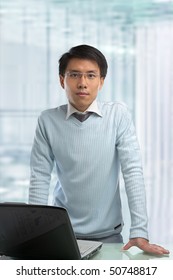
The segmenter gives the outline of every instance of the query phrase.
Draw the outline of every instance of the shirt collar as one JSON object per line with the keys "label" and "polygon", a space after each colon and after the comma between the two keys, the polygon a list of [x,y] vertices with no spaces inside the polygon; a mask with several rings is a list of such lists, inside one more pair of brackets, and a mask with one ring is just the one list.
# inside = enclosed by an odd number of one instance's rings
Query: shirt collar
{"label": "shirt collar", "polygon": [[68,102],[67,109],[66,120],[74,113],[76,112],[82,114],[86,114],[87,112],[91,112],[96,114],[101,117],[102,117],[102,114],[99,109],[98,104],[96,100],[94,100],[91,104],[86,110],[87,111],[81,112],[79,111],[75,108]]}

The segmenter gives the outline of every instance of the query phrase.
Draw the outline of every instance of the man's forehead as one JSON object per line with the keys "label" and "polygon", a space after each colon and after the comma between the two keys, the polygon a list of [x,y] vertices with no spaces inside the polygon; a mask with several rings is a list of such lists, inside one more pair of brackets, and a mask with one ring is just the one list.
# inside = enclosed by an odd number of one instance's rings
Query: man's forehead
{"label": "man's forehead", "polygon": [[99,67],[97,63],[98,62],[96,62],[92,60],[86,59],[72,58],[69,62],[67,66],[67,69],[65,70],[72,71],[78,71],[93,72],[97,72],[99,71]]}

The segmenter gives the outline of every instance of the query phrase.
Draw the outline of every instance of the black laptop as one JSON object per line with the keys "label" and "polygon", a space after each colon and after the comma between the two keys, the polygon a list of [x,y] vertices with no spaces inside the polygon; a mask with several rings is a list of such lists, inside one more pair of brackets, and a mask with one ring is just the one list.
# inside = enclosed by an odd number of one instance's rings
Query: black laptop
{"label": "black laptop", "polygon": [[34,205],[15,203],[0,203],[0,255],[12,258],[13,259],[56,259],[67,260],[88,259],[100,249],[103,243],[84,240],[76,240],[76,238],[66,209],[52,206]]}

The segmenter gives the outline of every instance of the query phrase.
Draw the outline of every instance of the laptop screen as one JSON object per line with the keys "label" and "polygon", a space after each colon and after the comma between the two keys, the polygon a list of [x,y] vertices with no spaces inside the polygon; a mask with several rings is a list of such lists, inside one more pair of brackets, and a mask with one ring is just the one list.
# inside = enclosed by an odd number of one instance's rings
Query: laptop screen
{"label": "laptop screen", "polygon": [[67,211],[63,208],[48,206],[6,203],[0,203],[0,253],[14,258],[25,259],[80,259],[81,257],[76,240]]}

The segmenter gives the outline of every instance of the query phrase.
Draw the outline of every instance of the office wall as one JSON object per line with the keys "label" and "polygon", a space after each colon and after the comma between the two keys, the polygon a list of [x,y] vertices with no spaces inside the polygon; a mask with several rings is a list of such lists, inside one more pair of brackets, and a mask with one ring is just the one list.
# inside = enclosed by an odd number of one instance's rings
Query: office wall
{"label": "office wall", "polygon": [[[66,97],[58,82],[58,60],[61,54],[73,46],[82,43],[94,45],[104,53],[109,63],[109,71],[104,87],[99,95],[99,100],[120,100],[127,103],[132,113],[140,142],[145,175],[150,236],[154,242],[171,242],[173,238],[173,226],[172,222],[173,210],[172,170],[173,166],[173,134],[172,130],[173,120],[172,98],[173,94],[172,77],[173,72],[172,63],[173,28],[172,5],[171,1],[167,2],[147,0],[135,1],[131,4],[126,1],[77,1],[49,1],[39,0],[23,1],[1,0],[0,7],[0,140],[0,201],[27,201],[29,181],[29,158],[38,116],[42,110],[60,105],[66,102]],[[124,235],[128,239],[129,220],[127,203],[122,181],[123,209],[125,222]],[[53,172],[51,186],[51,191],[57,177]]]}

